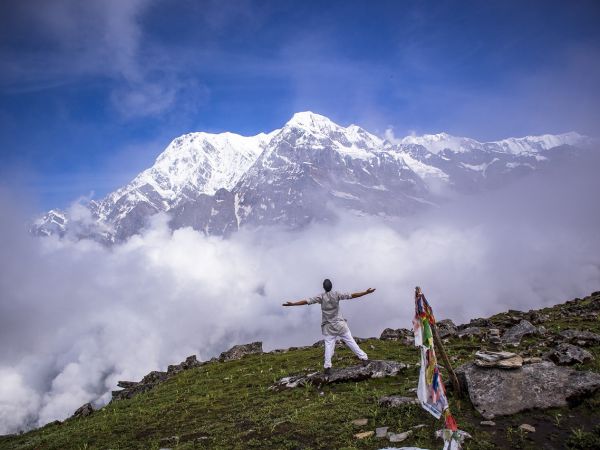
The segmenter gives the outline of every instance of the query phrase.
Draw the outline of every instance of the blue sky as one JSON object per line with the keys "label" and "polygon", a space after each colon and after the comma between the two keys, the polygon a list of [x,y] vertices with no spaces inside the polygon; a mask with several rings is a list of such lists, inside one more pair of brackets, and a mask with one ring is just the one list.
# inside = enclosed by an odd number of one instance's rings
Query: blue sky
{"label": "blue sky", "polygon": [[0,168],[2,183],[27,195],[38,210],[65,206],[80,196],[100,197],[123,184],[149,165],[172,138],[189,131],[232,131],[248,135],[280,127],[295,111],[314,110],[344,125],[356,123],[378,134],[391,127],[396,135],[445,131],[482,140],[574,130],[597,137],[600,114],[600,7],[597,1],[310,1],[219,1],[113,0],[80,2],[76,0],[7,0],[0,5]]}

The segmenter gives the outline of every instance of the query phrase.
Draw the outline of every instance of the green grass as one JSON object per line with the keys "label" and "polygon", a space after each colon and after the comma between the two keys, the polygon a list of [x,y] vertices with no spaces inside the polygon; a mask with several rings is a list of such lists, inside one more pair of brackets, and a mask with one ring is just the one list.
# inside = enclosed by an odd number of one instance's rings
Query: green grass
{"label": "green grass", "polygon": [[[403,432],[418,424],[426,424],[400,445],[441,449],[442,443],[434,438],[434,432],[443,426],[417,405],[408,405],[395,409],[380,408],[377,403],[378,397],[395,394],[415,396],[410,390],[416,387],[418,370],[415,364],[419,359],[417,350],[392,341],[370,340],[360,345],[368,352],[371,359],[390,359],[408,363],[412,366],[397,376],[354,383],[341,383],[321,388],[308,387],[276,392],[267,389],[279,378],[293,374],[321,370],[322,348],[297,349],[286,353],[251,355],[240,360],[223,363],[210,363],[198,368],[182,372],[154,389],[129,400],[115,402],[85,418],[68,420],[61,424],[54,424],[17,436],[0,437],[0,449],[157,449],[163,447],[178,449],[210,448],[219,449],[379,449],[390,443],[374,438],[356,440],[353,434],[387,425],[392,432]],[[496,419],[497,427],[489,428],[479,426],[481,419],[467,399],[455,399],[450,391],[451,409],[461,428],[474,436],[464,444],[466,449],[508,448],[565,448],[568,442],[571,448],[583,448],[598,437],[592,425],[600,422],[600,396],[593,397],[577,407],[524,413],[506,418]],[[470,359],[480,345],[477,341],[452,339],[446,348],[450,356],[456,358],[456,366]],[[577,328],[600,332],[600,322],[562,320],[557,316],[543,325],[550,329]],[[356,360],[347,349],[336,351],[334,365],[338,367],[355,364]],[[517,430],[521,423],[533,423],[540,431],[534,437]],[[578,368],[599,371],[600,347],[591,347],[597,360]],[[354,427],[350,421],[359,418],[368,418],[368,426]],[[522,351],[533,343],[525,340],[518,351]],[[540,438],[557,446],[547,447],[539,443]]]}

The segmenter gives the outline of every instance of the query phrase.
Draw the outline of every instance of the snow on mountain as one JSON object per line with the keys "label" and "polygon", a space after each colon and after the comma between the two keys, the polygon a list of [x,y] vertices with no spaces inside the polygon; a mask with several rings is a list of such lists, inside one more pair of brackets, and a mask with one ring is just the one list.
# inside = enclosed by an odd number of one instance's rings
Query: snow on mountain
{"label": "snow on mountain", "polygon": [[281,129],[248,137],[230,133],[212,134],[201,132],[187,134],[173,140],[157,158],[153,166],[143,171],[128,184],[98,201],[91,201],[65,212],[53,210],[32,224],[32,233],[43,236],[54,234],[61,236],[70,232],[78,238],[89,237],[108,243],[124,240],[142,230],[150,216],[158,212],[169,212],[173,229],[189,226],[208,234],[227,235],[242,227],[275,224],[298,228],[311,222],[335,220],[337,210],[347,210],[362,215],[403,216],[440,201],[444,190],[451,189],[463,192],[471,192],[498,186],[531,172],[555,157],[556,150],[584,144],[588,138],[572,132],[559,135],[530,136],[483,143],[469,138],[452,136],[446,133],[407,137],[390,142],[372,134],[357,125],[342,127],[324,116],[307,111],[295,114]]}
{"label": "snow on mountain", "polygon": [[420,136],[408,136],[398,140],[401,145],[411,144],[424,146],[430,153],[439,154],[447,150],[454,153],[461,153],[470,152],[474,150],[487,151],[493,151],[518,155],[533,154],[556,147],[563,145],[579,145],[587,139],[583,136],[574,132],[570,132],[565,134],[555,135],[528,136],[520,138],[510,138],[498,141],[484,142],[480,142],[469,138],[452,136],[446,133],[431,134],[427,134]]}

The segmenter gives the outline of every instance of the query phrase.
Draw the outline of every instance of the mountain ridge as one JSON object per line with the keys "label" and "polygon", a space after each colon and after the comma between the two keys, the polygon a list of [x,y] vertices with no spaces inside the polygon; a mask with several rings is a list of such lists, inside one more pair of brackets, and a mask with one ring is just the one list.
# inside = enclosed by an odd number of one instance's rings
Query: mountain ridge
{"label": "mountain ridge", "polygon": [[160,212],[170,213],[172,228],[190,226],[207,234],[227,236],[244,226],[282,225],[292,229],[302,227],[313,221],[335,221],[335,209],[340,208],[358,213],[388,217],[405,216],[421,210],[425,205],[440,203],[440,193],[450,189],[468,193],[509,182],[513,178],[532,172],[548,161],[551,149],[585,147],[590,139],[575,132],[553,135],[530,136],[483,143],[475,140],[442,133],[389,140],[379,137],[356,125],[342,126],[321,115],[307,111],[296,113],[282,128],[252,136],[243,136],[229,132],[214,134],[202,132],[188,133],[174,139],[156,159],[153,165],[139,174],[129,183],[97,201],[93,200],[84,205],[89,214],[82,219],[68,211],[51,210],[30,226],[32,233],[39,236],[53,235],[95,239],[109,244],[123,241],[142,230],[149,217]]}

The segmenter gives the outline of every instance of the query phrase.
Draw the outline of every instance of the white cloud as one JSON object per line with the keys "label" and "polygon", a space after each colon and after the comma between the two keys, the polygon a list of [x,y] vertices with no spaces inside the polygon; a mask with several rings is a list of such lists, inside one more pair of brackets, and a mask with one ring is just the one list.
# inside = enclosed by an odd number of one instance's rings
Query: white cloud
{"label": "white cloud", "polygon": [[[3,259],[0,275],[0,341],[11,344],[0,347],[0,432],[13,432],[20,428],[67,417],[85,401],[107,402],[118,380],[137,380],[152,370],[161,370],[193,353],[205,360],[238,343],[263,340],[267,349],[310,344],[320,338],[320,310],[316,307],[282,308],[280,303],[319,293],[322,279],[329,276],[338,290],[353,291],[376,287],[376,294],[341,305],[356,336],[377,336],[386,327],[409,327],[413,309],[412,293],[415,285],[422,285],[439,319],[449,317],[459,322],[511,308],[526,309],[548,305],[597,290],[600,282],[600,241],[595,194],[598,190],[593,163],[588,167],[551,174],[546,178],[528,180],[484,196],[459,199],[441,209],[392,224],[376,218],[343,217],[338,225],[315,225],[301,232],[289,233],[274,229],[240,232],[228,240],[204,236],[188,228],[170,233],[165,216],[156,216],[145,233],[109,250],[93,242],[49,239],[38,240],[24,235],[18,214],[8,215],[0,231],[0,244],[10,258]],[[13,211],[15,206],[3,199],[2,211]]]}

